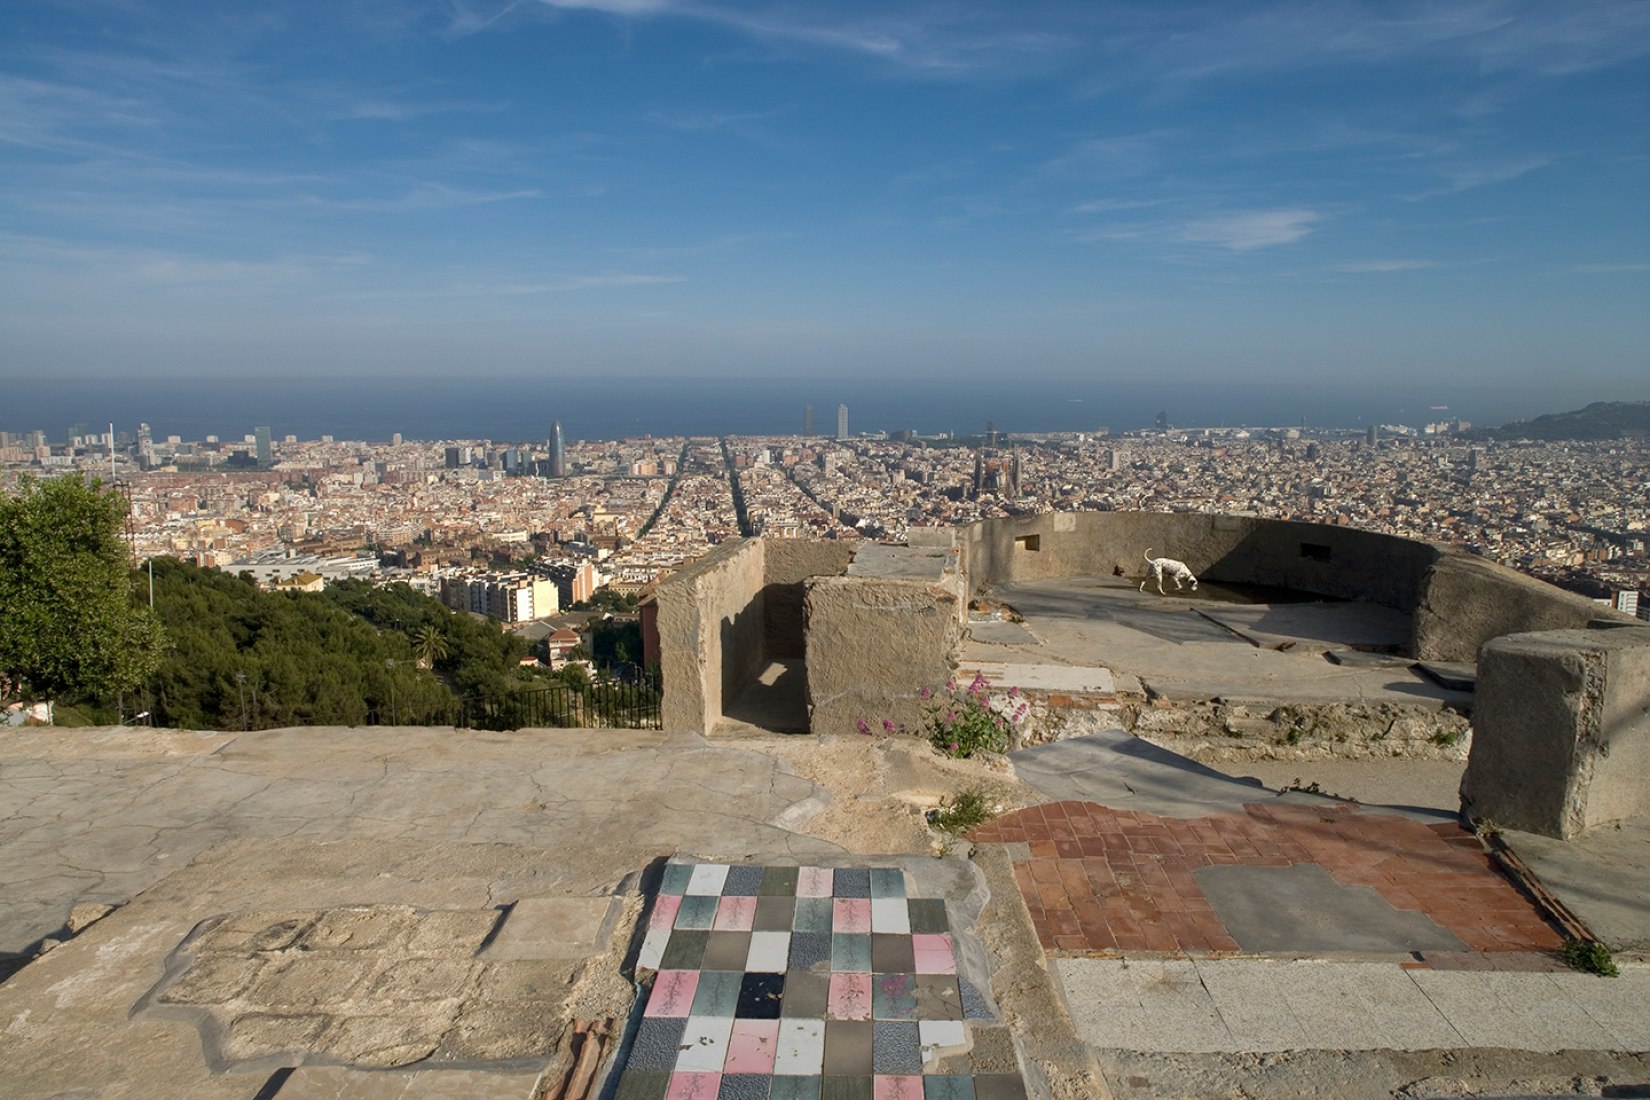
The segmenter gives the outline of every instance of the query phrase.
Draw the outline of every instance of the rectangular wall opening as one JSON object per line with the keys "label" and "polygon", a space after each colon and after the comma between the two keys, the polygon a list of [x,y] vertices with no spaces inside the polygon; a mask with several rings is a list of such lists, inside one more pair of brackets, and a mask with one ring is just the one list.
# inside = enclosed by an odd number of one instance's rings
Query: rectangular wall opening
{"label": "rectangular wall opening", "polygon": [[1021,549],[1035,552],[1040,550],[1040,535],[1026,535],[1016,537],[1014,541],[1017,549]]}
{"label": "rectangular wall opening", "polygon": [[1304,559],[1326,563],[1330,562],[1332,557],[1332,548],[1327,545],[1307,543],[1301,543],[1300,548],[1300,556]]}

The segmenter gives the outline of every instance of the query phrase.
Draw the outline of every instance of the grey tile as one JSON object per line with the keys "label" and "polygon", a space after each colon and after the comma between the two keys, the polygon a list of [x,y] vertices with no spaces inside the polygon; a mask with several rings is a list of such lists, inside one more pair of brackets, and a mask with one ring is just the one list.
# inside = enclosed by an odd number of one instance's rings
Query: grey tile
{"label": "grey tile", "polygon": [[923,1080],[924,1088],[924,1100],[976,1100],[972,1078],[964,1076],[925,1076]]}
{"label": "grey tile", "polygon": [[729,870],[722,894],[726,896],[753,896],[758,893],[763,877],[764,868],[759,866],[732,866]]}
{"label": "grey tile", "polygon": [[718,906],[719,898],[707,895],[689,895],[684,897],[678,910],[674,926],[677,929],[708,930],[712,927]]}
{"label": "grey tile", "polygon": [[874,1083],[871,1076],[836,1076],[826,1075],[822,1081],[821,1100],[874,1100]]}
{"label": "grey tile", "polygon": [[669,1071],[675,1067],[686,1022],[684,1018],[643,1017],[632,1044],[626,1070],[650,1070]]}
{"label": "grey tile", "polygon": [[797,898],[792,928],[798,932],[830,932],[832,927],[833,898]]}
{"label": "grey tile", "polygon": [[614,1100],[664,1100],[668,1089],[670,1073],[666,1071],[649,1071],[630,1068],[624,1072],[614,1096]]}
{"label": "grey tile", "polygon": [[942,934],[951,931],[943,899],[909,899],[908,906],[910,927],[913,934]]}
{"label": "grey tile", "polygon": [[837,897],[850,898],[867,898],[871,897],[870,886],[870,870],[863,868],[839,868],[834,871],[833,882],[833,895]]}
{"label": "grey tile", "polygon": [[760,897],[757,904],[753,928],[757,931],[783,931],[788,932],[793,930],[796,901],[794,897],[775,897]]}
{"label": "grey tile", "polygon": [[706,970],[744,970],[751,942],[751,932],[711,931],[708,936],[702,964]]}
{"label": "grey tile", "polygon": [[906,897],[905,874],[897,868],[872,868],[870,872],[870,880],[871,898]]}
{"label": "grey tile", "polygon": [[829,980],[827,974],[793,969],[787,972],[781,1011],[782,1017],[797,1018],[823,1019],[828,1011]]}
{"label": "grey tile", "polygon": [[910,973],[916,970],[912,937],[908,934],[886,933],[871,933],[871,969],[877,973]]}
{"label": "grey tile", "polygon": [[917,975],[915,985],[917,1016],[918,1020],[963,1020],[963,1013],[960,992],[957,979],[949,975]]}
{"label": "grey tile", "polygon": [[770,1100],[770,1090],[771,1076],[758,1074],[724,1074],[721,1078],[717,1100]]}
{"label": "grey tile", "polygon": [[831,970],[842,972],[870,972],[872,968],[871,934],[833,934]]}
{"label": "grey tile", "polygon": [[914,979],[912,974],[890,974],[878,973],[873,976],[873,1017],[878,1020],[914,1021],[918,1018]]}
{"label": "grey tile", "polygon": [[828,933],[819,932],[793,933],[791,937],[788,970],[805,970],[817,967],[828,967],[832,953],[832,938]]}
{"label": "grey tile", "polygon": [[763,896],[780,896],[795,897],[799,872],[798,867],[778,866],[768,866],[764,870],[759,893]]}
{"label": "grey tile", "polygon": [[878,1020],[874,1022],[873,1055],[873,1071],[880,1074],[920,1074],[922,1070],[919,1027],[915,1021]]}
{"label": "grey tile", "polygon": [[770,1100],[821,1100],[821,1078],[817,1076],[777,1076],[772,1079],[770,1096]]}
{"label": "grey tile", "polygon": [[685,893],[694,865],[681,863],[667,863],[664,868],[659,892],[663,894],[681,895]]}
{"label": "grey tile", "polygon": [[691,1011],[691,1016],[708,1017],[733,1017],[736,1012],[744,973],[739,970],[704,970],[700,975]]}
{"label": "grey tile", "polygon": [[677,929],[673,930],[662,954],[659,969],[695,970],[701,968],[704,951],[709,935],[707,931]]}
{"label": "grey tile", "polygon": [[1022,1079],[1018,1074],[984,1075],[977,1074],[974,1079],[974,1093],[976,1100],[1027,1100],[1027,1093]]}
{"label": "grey tile", "polygon": [[828,1020],[826,1024],[823,1069],[826,1077],[837,1076],[870,1075],[873,1071],[874,1031],[870,1021],[846,1021]]}

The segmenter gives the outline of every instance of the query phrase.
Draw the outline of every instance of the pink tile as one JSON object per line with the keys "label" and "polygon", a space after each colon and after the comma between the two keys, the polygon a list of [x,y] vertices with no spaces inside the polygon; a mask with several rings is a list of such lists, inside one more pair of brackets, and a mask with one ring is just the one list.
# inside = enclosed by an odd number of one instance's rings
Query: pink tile
{"label": "pink tile", "polygon": [[681,903],[681,895],[658,895],[655,899],[655,903],[649,919],[649,929],[663,928],[668,929],[673,928],[675,919]]}
{"label": "pink tile", "polygon": [[831,897],[833,893],[834,875],[831,869],[812,867],[800,867],[796,895],[800,897]]}
{"label": "pink tile", "polygon": [[719,903],[713,925],[713,930],[724,931],[750,931],[753,927],[757,899],[753,896],[723,896]]}
{"label": "pink tile", "polygon": [[828,999],[828,1018],[843,1020],[866,1020],[871,1018],[872,1002],[871,974],[865,973],[833,973],[830,977]]}
{"label": "pink tile", "polygon": [[672,1074],[666,1100],[716,1100],[720,1089],[721,1074],[709,1072],[678,1072]]}
{"label": "pink tile", "polygon": [[645,1016],[670,1017],[687,1017],[690,1012],[700,975],[700,971],[667,970],[658,972],[644,1012]]}
{"label": "pink tile", "polygon": [[874,1080],[874,1100],[923,1100],[924,1090],[922,1076],[912,1075],[875,1075]]}
{"label": "pink tile", "polygon": [[840,934],[871,932],[871,899],[838,898],[833,900],[833,917],[832,932]]}
{"label": "pink tile", "polygon": [[915,961],[915,972],[921,974],[956,974],[956,963],[951,938],[948,934],[920,934],[912,936]]}
{"label": "pink tile", "polygon": [[774,1070],[780,1020],[737,1019],[733,1026],[723,1073],[771,1074]]}

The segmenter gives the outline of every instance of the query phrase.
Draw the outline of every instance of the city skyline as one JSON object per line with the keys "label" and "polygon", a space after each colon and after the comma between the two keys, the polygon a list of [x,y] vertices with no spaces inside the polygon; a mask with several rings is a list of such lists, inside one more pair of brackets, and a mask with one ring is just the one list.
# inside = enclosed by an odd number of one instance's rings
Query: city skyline
{"label": "city skyline", "polygon": [[1027,383],[1153,377],[1179,385],[1307,385],[1376,378],[1534,391],[1532,410],[1647,396],[1650,150],[1650,9],[1642,4],[1107,6],[856,7],[595,0],[207,10],[95,1],[12,5],[0,58],[10,172],[0,189],[0,381],[58,377],[433,376],[485,366],[494,374],[797,377],[823,373],[964,381],[1008,375]]}

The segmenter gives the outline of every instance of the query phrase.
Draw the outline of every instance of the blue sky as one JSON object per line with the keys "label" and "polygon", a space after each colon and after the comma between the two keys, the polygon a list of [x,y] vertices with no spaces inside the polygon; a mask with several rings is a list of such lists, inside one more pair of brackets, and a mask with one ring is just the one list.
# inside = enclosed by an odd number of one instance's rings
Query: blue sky
{"label": "blue sky", "polygon": [[0,25],[0,376],[433,374],[810,375],[1042,379],[1151,376],[1172,384],[1448,379],[1596,397],[1650,398],[1650,3],[904,3],[491,0],[237,3],[127,0],[10,0]]}

